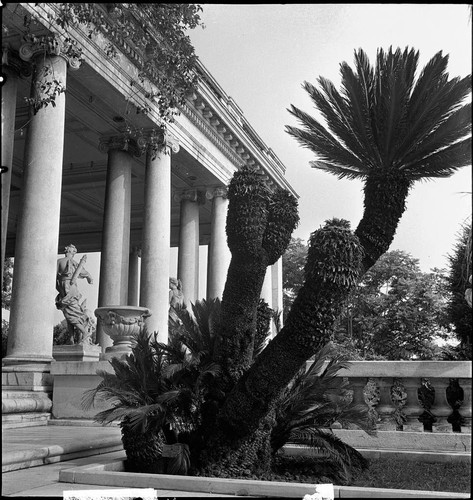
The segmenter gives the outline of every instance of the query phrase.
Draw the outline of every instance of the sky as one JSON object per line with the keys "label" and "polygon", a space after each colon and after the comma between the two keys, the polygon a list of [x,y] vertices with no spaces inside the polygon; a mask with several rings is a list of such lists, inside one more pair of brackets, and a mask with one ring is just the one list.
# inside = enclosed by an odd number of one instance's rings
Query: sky
{"label": "sky", "polygon": [[[299,125],[287,110],[292,104],[317,117],[308,95],[301,85],[305,80],[315,84],[318,76],[324,76],[340,87],[339,64],[344,61],[353,66],[353,52],[362,47],[374,64],[377,48],[413,47],[420,52],[419,69],[440,50],[449,55],[448,71],[451,77],[471,75],[471,16],[466,4],[207,4],[202,4],[201,18],[206,27],[192,30],[189,35],[199,58],[229,96],[233,98],[255,130],[286,166],[286,177],[299,195],[300,225],[292,235],[305,240],[328,219],[335,217],[348,219],[355,229],[363,213],[362,181],[340,180],[335,176],[311,168],[308,163],[315,158],[313,153],[299,145],[285,130],[285,125]],[[471,215],[471,165],[456,173],[450,178],[418,183],[412,188],[407,201],[407,206],[390,249],[403,250],[418,258],[421,269],[426,272],[435,267],[444,268],[448,265],[447,254],[451,253],[457,233]]]}
{"label": "sky", "polygon": [[[339,88],[339,64],[344,61],[353,66],[353,51],[361,47],[374,63],[377,48],[413,47],[420,52],[420,69],[439,50],[449,54],[448,74],[463,77],[471,73],[472,23],[468,4],[203,4],[201,18],[206,27],[189,31],[189,36],[201,61],[229,96],[233,98],[257,133],[286,166],[286,177],[299,196],[300,223],[293,236],[305,240],[328,219],[335,217],[347,219],[355,229],[363,212],[362,182],[358,181],[338,180],[335,176],[310,168],[309,162],[314,159],[313,153],[300,147],[296,141],[285,132],[285,124],[299,125],[286,109],[292,104],[316,116],[312,103],[301,85],[305,80],[315,84],[318,76],[329,78]],[[390,249],[403,250],[418,258],[421,269],[426,272],[435,267],[445,269],[448,265],[447,255],[452,252],[456,237],[463,223],[471,220],[471,165],[448,178],[416,184],[409,194],[407,206]],[[79,285],[90,309],[95,309],[98,295],[99,254],[88,256],[87,268],[95,278],[94,285],[89,285],[82,279]],[[176,276],[176,252],[173,253],[170,275]],[[206,249],[201,247],[201,262],[205,263]],[[56,310],[56,321],[62,321],[62,313]],[[202,280],[201,293],[203,297],[206,283]]]}

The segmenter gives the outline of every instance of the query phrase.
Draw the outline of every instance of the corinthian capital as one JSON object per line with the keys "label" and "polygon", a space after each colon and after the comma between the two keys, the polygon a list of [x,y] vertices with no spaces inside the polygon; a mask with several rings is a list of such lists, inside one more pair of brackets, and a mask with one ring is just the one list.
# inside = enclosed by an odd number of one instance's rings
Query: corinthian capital
{"label": "corinthian capital", "polygon": [[146,140],[142,137],[137,138],[133,138],[126,134],[120,134],[122,135],[100,137],[99,150],[103,153],[107,153],[112,150],[118,150],[125,151],[136,157],[141,156],[146,147]]}
{"label": "corinthian capital", "polygon": [[63,41],[59,35],[53,34],[33,38],[28,42],[23,44],[19,50],[19,55],[22,60],[28,62],[32,60],[38,55],[59,56],[65,59],[71,69],[76,71],[80,67],[82,60],[81,50],[76,46],[74,42],[68,41],[67,42]]}

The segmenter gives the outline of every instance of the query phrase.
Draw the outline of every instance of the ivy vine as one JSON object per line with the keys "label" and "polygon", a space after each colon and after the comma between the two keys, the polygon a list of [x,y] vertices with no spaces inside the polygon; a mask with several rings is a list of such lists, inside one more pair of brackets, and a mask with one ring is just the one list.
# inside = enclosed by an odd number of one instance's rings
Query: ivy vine
{"label": "ivy vine", "polygon": [[[61,3],[56,6],[56,15],[49,14],[50,28],[53,23],[61,29],[61,39],[67,50],[73,50],[82,57],[82,51],[70,34],[70,28],[78,25],[87,31],[87,37],[93,39],[101,32],[108,41],[102,49],[108,59],[118,57],[117,48],[128,47],[130,56],[139,70],[138,77],[142,89],[137,88],[137,82],[131,81],[130,86],[131,93],[128,101],[143,89],[146,102],[145,106],[137,106],[136,112],[147,114],[153,109],[157,109],[158,113],[164,124],[173,122],[188,95],[195,91],[197,83],[197,57],[186,31],[203,25],[200,19],[201,6],[195,4],[115,3]],[[28,104],[32,105],[35,112],[48,104],[55,105],[55,98],[67,89],[51,74],[44,77],[34,97],[27,98]],[[31,32],[31,17],[24,16],[25,40],[30,41],[34,36]],[[44,46],[45,54],[49,48],[48,43],[57,43],[58,36],[53,34],[48,36]]]}

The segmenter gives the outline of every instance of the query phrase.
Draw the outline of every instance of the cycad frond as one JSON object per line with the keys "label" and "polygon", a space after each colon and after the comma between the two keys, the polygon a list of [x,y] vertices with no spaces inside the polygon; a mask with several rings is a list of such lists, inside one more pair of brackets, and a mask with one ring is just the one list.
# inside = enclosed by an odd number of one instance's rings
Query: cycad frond
{"label": "cycad frond", "polygon": [[325,456],[334,462],[340,469],[342,479],[346,481],[350,479],[350,472],[354,469],[365,469],[368,465],[368,461],[356,449],[345,443],[330,431],[308,427],[295,430],[290,436],[290,442],[312,448],[317,454]]}
{"label": "cycad frond", "polygon": [[342,78],[340,94],[331,81],[318,77],[318,88],[308,82],[304,82],[304,88],[325,120],[326,126],[293,105],[288,111],[302,123],[302,129],[286,125],[286,131],[301,144],[314,152],[317,159],[310,163],[312,167],[331,173],[340,178],[366,178],[384,172],[387,177],[395,173],[411,182],[424,178],[449,176],[455,171],[469,163],[467,148],[453,145],[471,133],[471,106],[463,101],[471,92],[471,77],[449,79],[447,70],[448,56],[443,56],[441,51],[433,56],[416,79],[419,52],[409,48],[392,50],[391,46],[387,51],[378,48],[375,67],[371,66],[365,52],[360,49],[355,52],[355,71],[344,61],[340,67]]}

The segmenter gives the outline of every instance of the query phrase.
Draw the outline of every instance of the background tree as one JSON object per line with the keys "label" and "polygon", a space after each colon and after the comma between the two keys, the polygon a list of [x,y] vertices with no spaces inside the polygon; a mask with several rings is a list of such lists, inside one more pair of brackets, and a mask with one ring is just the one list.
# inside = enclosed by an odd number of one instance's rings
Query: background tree
{"label": "background tree", "polygon": [[3,263],[2,288],[2,309],[10,310],[11,295],[13,272],[13,258],[5,258]]}
{"label": "background tree", "polygon": [[396,360],[417,358],[422,359],[434,359],[442,356],[442,350],[434,341],[440,339],[444,340],[452,336],[447,316],[447,302],[449,298],[447,287],[447,279],[443,271],[435,269],[428,273],[424,273],[420,270],[417,259],[405,252],[397,250],[385,253],[378,261],[363,277],[359,284],[351,293],[336,326],[336,337],[338,345],[348,344],[357,359],[383,359]]}
{"label": "background tree", "polygon": [[308,247],[301,238],[291,238],[288,246],[282,257],[283,279],[283,317],[286,318],[292,304],[299,291],[302,286],[304,279],[304,267],[307,256]]}
{"label": "background tree", "polygon": [[471,260],[472,256],[471,249],[471,221],[470,224],[464,224],[459,233],[454,247],[453,254],[448,256],[450,268],[448,278],[448,285],[451,295],[448,305],[448,315],[450,322],[455,326],[455,333],[460,343],[457,355],[463,359],[471,359],[471,344],[472,320],[471,308],[468,304],[465,298],[465,292],[467,288],[472,286],[469,282],[471,275]]}

